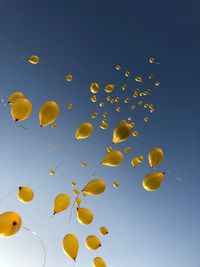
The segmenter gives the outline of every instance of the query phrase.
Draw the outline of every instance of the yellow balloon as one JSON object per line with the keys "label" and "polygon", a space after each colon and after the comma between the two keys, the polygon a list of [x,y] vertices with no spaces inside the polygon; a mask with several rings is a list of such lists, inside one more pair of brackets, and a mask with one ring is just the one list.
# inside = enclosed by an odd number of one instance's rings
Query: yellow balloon
{"label": "yellow balloon", "polygon": [[34,64],[38,64],[39,62],[39,56],[35,55],[33,55],[29,57],[28,56],[27,60],[29,63]]}
{"label": "yellow balloon", "polygon": [[90,235],[86,238],[85,243],[86,247],[90,250],[95,250],[99,248],[100,246],[101,248],[101,242],[99,238],[97,236],[93,235]]}
{"label": "yellow balloon", "polygon": [[163,180],[165,173],[166,172],[158,172],[156,173],[150,173],[145,176],[143,180],[143,188],[148,191],[154,191],[159,188]]}
{"label": "yellow balloon", "polygon": [[82,162],[81,165],[83,167],[87,167],[87,163],[86,162]]}
{"label": "yellow balloon", "polygon": [[75,201],[78,206],[81,204],[82,201],[78,196]]}
{"label": "yellow balloon", "polygon": [[60,109],[58,105],[55,101],[47,101],[40,107],[39,116],[40,127],[43,127],[48,125],[52,123],[58,118],[60,111]]}
{"label": "yellow balloon", "polygon": [[113,135],[113,143],[119,143],[124,141],[128,139],[131,134],[131,128],[129,123],[128,123],[124,120],[123,120],[114,128]]}
{"label": "yellow balloon", "polygon": [[58,195],[57,195],[55,199],[54,200],[54,211],[53,213],[54,215],[65,210],[69,207],[70,203],[70,198],[66,193],[62,193]]}
{"label": "yellow balloon", "polygon": [[88,122],[83,122],[85,123],[81,123],[77,129],[75,134],[75,138],[79,140],[80,139],[85,139],[91,136],[93,132],[93,128],[92,124]]}
{"label": "yellow balloon", "polygon": [[101,162],[101,164],[105,165],[106,166],[115,167],[119,166],[122,162],[124,158],[122,153],[120,151],[116,150],[112,150],[112,151],[107,153]]}
{"label": "yellow balloon", "polygon": [[100,128],[104,130],[108,128],[108,124],[106,122],[102,122],[99,126]]}
{"label": "yellow balloon", "polygon": [[76,184],[75,180],[74,182],[73,180],[71,183],[71,186],[75,186]]}
{"label": "yellow balloon", "polygon": [[93,220],[93,215],[92,211],[86,208],[82,208],[78,207],[77,210],[77,218],[78,222],[84,225],[86,225],[90,224]]}
{"label": "yellow balloon", "polygon": [[99,228],[99,230],[100,234],[104,236],[108,234],[108,231],[106,227],[103,226]]}
{"label": "yellow balloon", "polygon": [[115,181],[113,184],[114,188],[120,187],[118,186],[120,185],[118,181]]}
{"label": "yellow balloon", "polygon": [[104,90],[108,93],[110,93],[114,90],[115,86],[114,84],[109,84],[105,86]]}
{"label": "yellow balloon", "polygon": [[78,189],[74,189],[73,192],[76,196],[77,195],[79,194],[79,190]]}
{"label": "yellow balloon", "polygon": [[24,98],[24,94],[22,92],[18,91],[17,92],[13,92],[9,97],[8,100],[8,104],[12,105],[17,99]]}
{"label": "yellow balloon", "polygon": [[149,57],[149,63],[153,64],[154,62],[155,64],[155,58],[151,57],[150,59]]}
{"label": "yellow balloon", "polygon": [[104,260],[100,257],[95,257],[93,261],[93,267],[106,267],[106,264]]}
{"label": "yellow balloon", "polygon": [[52,175],[50,176],[55,175],[56,171],[52,169],[52,170],[49,171],[49,174]]}
{"label": "yellow balloon", "polygon": [[63,239],[63,250],[66,255],[71,259],[75,261],[76,261],[77,256],[78,254],[79,246],[79,242],[76,236],[72,234],[67,234]]}
{"label": "yellow balloon", "polygon": [[73,80],[73,75],[72,74],[68,74],[68,76],[67,74],[65,78],[67,82],[68,80],[69,82]]}
{"label": "yellow balloon", "polygon": [[100,88],[99,84],[95,82],[92,82],[90,86],[90,91],[95,94],[96,92],[97,94]]}
{"label": "yellow balloon", "polygon": [[136,167],[139,163],[140,165],[140,162],[138,158],[139,157],[134,157],[136,158],[132,158],[131,163],[133,167]]}
{"label": "yellow balloon", "polygon": [[74,108],[73,107],[73,105],[74,104],[71,103],[67,104],[67,108],[70,109]]}
{"label": "yellow balloon", "polygon": [[20,230],[22,223],[21,217],[15,212],[10,211],[0,214],[0,237],[7,237],[11,236],[15,234]]}
{"label": "yellow balloon", "polygon": [[101,194],[105,191],[106,187],[106,185],[104,181],[105,180],[99,179],[94,179],[92,180],[83,188],[82,192],[83,192],[88,195],[97,195]]}
{"label": "yellow balloon", "polygon": [[29,99],[23,98],[18,98],[13,104],[11,107],[11,114],[15,122],[19,122],[24,120],[28,118],[31,115],[32,111],[32,104]]}
{"label": "yellow balloon", "polygon": [[138,76],[136,78],[135,76],[135,81],[139,83],[142,83],[143,80],[142,77]]}
{"label": "yellow balloon", "polygon": [[31,202],[34,197],[34,193],[32,189],[28,187],[26,187],[22,186],[24,187],[19,187],[18,196],[18,198],[21,202],[26,203]]}
{"label": "yellow balloon", "polygon": [[148,159],[150,167],[154,168],[156,167],[163,161],[164,157],[164,153],[162,149],[161,148],[156,147],[152,149],[151,149],[148,154]]}

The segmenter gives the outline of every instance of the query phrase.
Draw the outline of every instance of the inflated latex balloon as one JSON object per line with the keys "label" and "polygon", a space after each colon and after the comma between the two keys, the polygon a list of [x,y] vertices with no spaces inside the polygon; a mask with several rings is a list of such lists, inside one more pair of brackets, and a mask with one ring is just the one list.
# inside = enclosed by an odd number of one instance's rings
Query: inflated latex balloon
{"label": "inflated latex balloon", "polygon": [[99,126],[101,129],[106,130],[108,128],[108,124],[104,122],[99,125]]}
{"label": "inflated latex balloon", "polygon": [[10,211],[0,214],[0,237],[7,237],[11,236],[15,234],[20,230],[22,223],[22,221],[20,215],[15,212],[11,211]]}
{"label": "inflated latex balloon", "polygon": [[104,236],[108,234],[108,231],[106,227],[103,226],[99,228],[99,230],[100,234]]}
{"label": "inflated latex balloon", "polygon": [[70,109],[74,108],[73,107],[73,105],[74,104],[71,103],[67,104],[67,108]]}
{"label": "inflated latex balloon", "polygon": [[76,184],[75,180],[74,182],[73,180],[71,183],[71,186],[75,186]]}
{"label": "inflated latex balloon", "polygon": [[79,193],[79,190],[77,189],[73,189],[73,193],[76,195],[80,194]]}
{"label": "inflated latex balloon", "polygon": [[52,169],[52,170],[49,171],[49,173],[51,176],[55,175],[56,171]]}
{"label": "inflated latex balloon", "polygon": [[130,71],[126,71],[125,74],[126,77],[128,77],[132,74],[131,73]]}
{"label": "inflated latex balloon", "polygon": [[158,189],[163,181],[163,180],[165,173],[166,172],[159,172],[155,173],[150,173],[145,176],[143,180],[143,188],[148,191],[154,191]]}
{"label": "inflated latex balloon", "polygon": [[155,58],[151,57],[150,59],[149,57],[149,63],[153,64],[154,62],[155,64]]}
{"label": "inflated latex balloon", "polygon": [[118,188],[120,184],[118,183],[120,182],[116,181],[113,183],[113,187],[116,188]]}
{"label": "inflated latex balloon", "polygon": [[93,220],[93,215],[92,211],[86,208],[84,208],[78,207],[77,210],[77,218],[78,222],[84,225],[86,225],[90,224]]}
{"label": "inflated latex balloon", "polygon": [[95,111],[93,114],[92,112],[91,118],[96,118],[98,115],[97,111],[96,113]]}
{"label": "inflated latex balloon", "polygon": [[28,118],[31,115],[32,111],[32,103],[26,98],[20,98],[16,100],[11,107],[10,111],[13,118],[15,122],[19,122],[24,120]]}
{"label": "inflated latex balloon", "polygon": [[62,193],[58,195],[57,195],[55,199],[54,200],[54,211],[53,213],[54,215],[65,210],[69,207],[70,203],[70,198],[66,193]]}
{"label": "inflated latex balloon", "polygon": [[34,197],[34,193],[32,189],[28,187],[21,186],[20,188],[19,186],[18,194],[18,198],[21,202],[26,203],[31,202]]}
{"label": "inflated latex balloon", "polygon": [[58,117],[60,113],[60,109],[58,104],[54,101],[47,101],[40,107],[39,116],[40,127],[43,127],[48,125],[54,122]]}
{"label": "inflated latex balloon", "polygon": [[82,192],[83,192],[88,195],[98,195],[102,194],[105,190],[106,189],[106,185],[104,181],[105,180],[99,179],[95,179],[91,180],[83,189]]}
{"label": "inflated latex balloon", "polygon": [[95,103],[96,101],[97,103],[97,99],[96,95],[92,95],[91,97],[91,101]]}
{"label": "inflated latex balloon", "polygon": [[106,166],[115,167],[119,166],[122,162],[124,158],[122,153],[120,151],[116,150],[112,150],[112,151],[107,153],[101,162],[101,164]]}
{"label": "inflated latex balloon", "polygon": [[113,135],[113,143],[119,143],[124,141],[128,139],[131,134],[131,128],[129,123],[128,123],[124,120],[123,120],[114,128]]}
{"label": "inflated latex balloon", "polygon": [[162,149],[161,148],[156,147],[152,149],[151,149],[148,154],[148,159],[150,167],[154,168],[156,167],[163,161],[164,157],[164,153]]}
{"label": "inflated latex balloon", "polygon": [[90,86],[90,91],[95,94],[96,92],[97,94],[100,88],[99,84],[95,82],[92,82]]}
{"label": "inflated latex balloon", "polygon": [[79,246],[79,242],[76,236],[72,234],[67,234],[63,239],[63,245],[62,243],[64,253],[71,259],[75,261],[76,261],[76,259],[78,254]]}
{"label": "inflated latex balloon", "polygon": [[104,90],[108,93],[114,92],[113,91],[115,87],[115,85],[113,84],[109,84],[105,86]]}
{"label": "inflated latex balloon", "polygon": [[28,56],[27,60],[29,63],[34,64],[38,64],[39,62],[39,56],[35,55],[33,55],[29,57]]}
{"label": "inflated latex balloon", "polygon": [[95,257],[93,261],[93,267],[107,267],[105,261],[100,257]]}
{"label": "inflated latex balloon", "polygon": [[18,91],[15,91],[17,92],[13,92],[9,97],[8,100],[8,104],[12,105],[17,99],[24,98],[24,94],[22,92]]}
{"label": "inflated latex balloon", "polygon": [[79,206],[81,203],[82,201],[78,196],[75,201],[75,203]]}
{"label": "inflated latex balloon", "polygon": [[95,250],[99,248],[100,246],[101,248],[101,242],[99,238],[97,236],[93,235],[90,235],[86,238],[85,243],[86,247],[90,250]]}
{"label": "inflated latex balloon", "polygon": [[68,74],[68,76],[67,74],[65,78],[67,82],[68,80],[69,82],[73,80],[73,75],[72,74]]}
{"label": "inflated latex balloon", "polygon": [[52,129],[56,129],[57,128],[57,124],[55,123],[52,124]]}
{"label": "inflated latex balloon", "polygon": [[93,128],[92,124],[88,122],[83,122],[85,123],[81,123],[77,129],[75,134],[75,138],[79,140],[80,139],[85,139],[91,136],[93,132]]}
{"label": "inflated latex balloon", "polygon": [[81,165],[83,167],[87,167],[87,163],[86,162],[82,162]]}
{"label": "inflated latex balloon", "polygon": [[125,153],[129,153],[131,150],[131,148],[129,147],[125,147],[124,151]]}
{"label": "inflated latex balloon", "polygon": [[133,167],[136,167],[139,163],[140,165],[140,162],[138,158],[139,157],[134,157],[136,158],[132,158],[131,163]]}
{"label": "inflated latex balloon", "polygon": [[121,66],[120,65],[116,65],[115,69],[118,70],[122,69],[121,68]]}
{"label": "inflated latex balloon", "polygon": [[142,77],[138,76],[136,78],[135,76],[135,81],[139,83],[142,83],[143,80]]}
{"label": "inflated latex balloon", "polygon": [[135,137],[138,137],[139,136],[139,132],[137,131],[133,131],[132,135]]}

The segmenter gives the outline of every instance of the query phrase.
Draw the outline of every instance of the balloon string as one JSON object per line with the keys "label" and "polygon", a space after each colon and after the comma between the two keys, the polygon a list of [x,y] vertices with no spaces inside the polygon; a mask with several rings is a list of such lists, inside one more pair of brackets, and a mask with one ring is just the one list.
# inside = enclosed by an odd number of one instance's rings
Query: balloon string
{"label": "balloon string", "polygon": [[0,202],[1,202],[10,195],[18,189],[20,187],[17,187],[15,188],[11,191],[5,194],[0,200]]}
{"label": "balloon string", "polygon": [[68,151],[69,153],[70,151],[71,146],[74,144],[75,139],[73,137],[72,141],[71,141],[69,146],[66,145],[68,144],[66,144],[62,157],[60,161],[55,168],[56,171],[64,162],[65,157]]}
{"label": "balloon string", "polygon": [[75,199],[73,203],[71,208],[70,213],[69,223],[71,223],[72,215],[73,209],[75,205],[76,201],[78,198],[80,194],[80,191],[79,193]]}
{"label": "balloon string", "polygon": [[28,128],[20,124],[17,124],[18,126],[26,130],[28,130]]}
{"label": "balloon string", "polygon": [[95,176],[97,171],[100,166],[100,163],[98,163],[94,169],[93,174],[92,172],[92,177],[94,177]]}
{"label": "balloon string", "polygon": [[35,236],[38,238],[41,243],[43,251],[44,259],[44,261],[42,267],[44,267],[46,264],[46,250],[44,244],[42,240],[38,235],[38,234],[30,229],[29,229],[26,227],[22,226],[22,228],[30,232]]}

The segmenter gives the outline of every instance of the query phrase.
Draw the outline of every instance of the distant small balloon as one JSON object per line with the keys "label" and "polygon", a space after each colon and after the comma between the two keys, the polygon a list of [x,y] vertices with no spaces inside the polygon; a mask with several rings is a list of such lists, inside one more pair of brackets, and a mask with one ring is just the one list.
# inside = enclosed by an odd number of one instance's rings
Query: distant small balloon
{"label": "distant small balloon", "polygon": [[35,65],[39,63],[39,56],[35,55],[33,55],[27,58],[27,60],[28,62]]}
{"label": "distant small balloon", "polygon": [[90,86],[90,91],[95,94],[99,92],[100,87],[98,83],[96,82],[92,82]]}
{"label": "distant small balloon", "polygon": [[67,74],[65,78],[67,82],[68,80],[69,82],[73,80],[73,75],[71,74]]}

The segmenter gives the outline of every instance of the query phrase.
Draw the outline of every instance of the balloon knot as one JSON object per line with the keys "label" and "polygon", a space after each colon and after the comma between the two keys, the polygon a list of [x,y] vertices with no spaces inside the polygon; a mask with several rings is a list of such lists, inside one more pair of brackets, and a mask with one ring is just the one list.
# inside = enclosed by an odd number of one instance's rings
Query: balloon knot
{"label": "balloon knot", "polygon": [[20,190],[23,188],[20,186],[19,189]]}
{"label": "balloon knot", "polygon": [[17,222],[15,220],[13,223],[13,226],[17,225]]}

